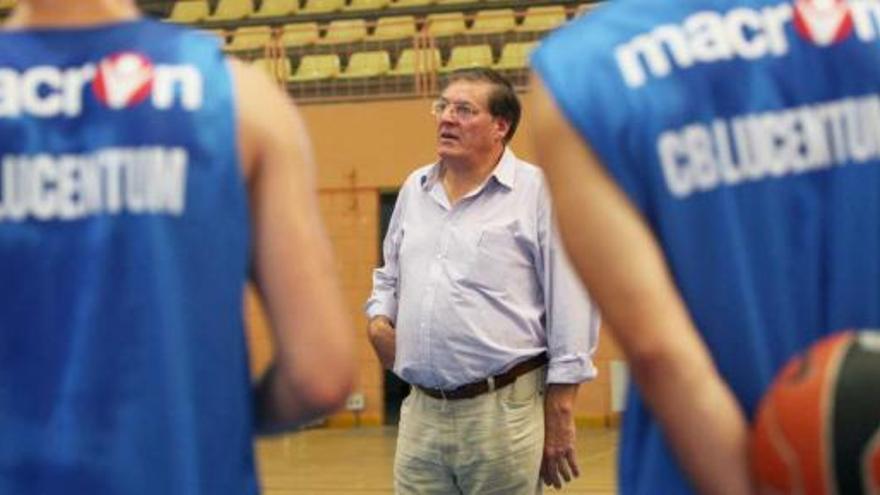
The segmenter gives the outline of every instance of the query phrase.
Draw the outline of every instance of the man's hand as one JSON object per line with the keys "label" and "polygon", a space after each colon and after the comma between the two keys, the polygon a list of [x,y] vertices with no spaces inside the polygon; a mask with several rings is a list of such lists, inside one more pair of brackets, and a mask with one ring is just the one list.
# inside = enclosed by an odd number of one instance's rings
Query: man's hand
{"label": "man's hand", "polygon": [[396,332],[389,318],[388,317],[379,315],[370,320],[368,324],[368,335],[371,343],[383,367],[387,369],[392,369],[394,364],[396,351]]}
{"label": "man's hand", "polygon": [[559,489],[566,483],[579,476],[579,471],[576,459],[575,439],[576,433],[573,412],[574,399],[578,388],[578,384],[550,384],[547,388],[545,403],[545,435],[544,448],[541,469],[541,478],[546,485]]}

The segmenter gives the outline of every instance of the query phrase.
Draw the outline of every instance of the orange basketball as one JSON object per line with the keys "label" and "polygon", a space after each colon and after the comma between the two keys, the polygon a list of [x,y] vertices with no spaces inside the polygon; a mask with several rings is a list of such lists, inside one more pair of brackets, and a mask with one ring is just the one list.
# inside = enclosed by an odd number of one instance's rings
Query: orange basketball
{"label": "orange basketball", "polygon": [[783,368],[759,404],[751,436],[751,468],[761,494],[842,495],[880,495],[880,331],[847,331],[832,335],[818,342],[803,354],[794,358]]}

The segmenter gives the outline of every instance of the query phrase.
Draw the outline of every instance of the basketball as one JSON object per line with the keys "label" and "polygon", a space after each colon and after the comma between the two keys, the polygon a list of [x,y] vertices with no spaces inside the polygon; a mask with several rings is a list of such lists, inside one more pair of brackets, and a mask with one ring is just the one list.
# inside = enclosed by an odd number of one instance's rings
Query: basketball
{"label": "basketball", "polygon": [[751,469],[760,494],[845,495],[880,494],[880,331],[846,331],[834,334],[818,342],[805,352],[789,361],[778,375],[760,402],[751,435]]}

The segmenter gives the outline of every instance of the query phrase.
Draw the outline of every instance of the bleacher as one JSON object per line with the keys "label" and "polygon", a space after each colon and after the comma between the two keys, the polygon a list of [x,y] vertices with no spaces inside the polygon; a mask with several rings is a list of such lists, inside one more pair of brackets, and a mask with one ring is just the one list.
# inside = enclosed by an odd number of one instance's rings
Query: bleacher
{"label": "bleacher", "polygon": [[[597,0],[209,0],[150,0],[137,2],[146,13],[169,22],[193,26],[215,34],[227,53],[260,67],[301,100],[316,101],[434,95],[446,73],[461,67],[490,66],[504,72],[517,86],[526,84],[528,53],[546,33],[595,6]],[[14,0],[0,0],[0,14],[14,4]]]}

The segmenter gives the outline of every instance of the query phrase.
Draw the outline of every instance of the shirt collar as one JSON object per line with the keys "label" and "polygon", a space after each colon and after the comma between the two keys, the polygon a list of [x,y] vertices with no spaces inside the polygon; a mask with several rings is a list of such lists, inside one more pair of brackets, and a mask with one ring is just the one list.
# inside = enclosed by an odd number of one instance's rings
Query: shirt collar
{"label": "shirt collar", "polygon": [[504,152],[498,164],[493,171],[493,175],[499,183],[509,189],[513,189],[515,184],[516,172],[516,166],[517,158],[509,147],[506,147]]}
{"label": "shirt collar", "polygon": [[[497,182],[508,189],[513,189],[515,183],[517,158],[509,147],[506,147],[498,163],[490,176],[495,178]],[[437,161],[423,173],[420,179],[420,183],[423,190],[428,191],[438,180],[441,169],[441,162]]]}

